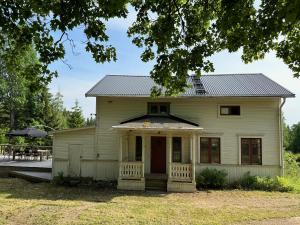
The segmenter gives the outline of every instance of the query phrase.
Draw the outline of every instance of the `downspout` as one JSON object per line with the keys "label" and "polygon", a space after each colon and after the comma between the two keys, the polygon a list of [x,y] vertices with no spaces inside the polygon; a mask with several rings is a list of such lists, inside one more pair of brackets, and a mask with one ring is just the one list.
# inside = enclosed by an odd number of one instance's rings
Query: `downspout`
{"label": "downspout", "polygon": [[283,122],[282,113],[282,109],[286,101],[286,98],[283,98],[283,100],[280,105],[279,112],[279,136],[280,152],[280,162],[281,172],[281,176],[285,175],[284,174],[284,156],[283,139]]}

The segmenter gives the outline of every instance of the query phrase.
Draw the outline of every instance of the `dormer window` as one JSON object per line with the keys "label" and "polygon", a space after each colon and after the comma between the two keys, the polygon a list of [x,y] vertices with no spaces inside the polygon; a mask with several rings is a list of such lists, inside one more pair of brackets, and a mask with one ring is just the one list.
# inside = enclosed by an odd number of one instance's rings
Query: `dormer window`
{"label": "dormer window", "polygon": [[155,115],[168,115],[170,112],[170,103],[162,102],[155,102],[151,103],[148,103],[148,114]]}

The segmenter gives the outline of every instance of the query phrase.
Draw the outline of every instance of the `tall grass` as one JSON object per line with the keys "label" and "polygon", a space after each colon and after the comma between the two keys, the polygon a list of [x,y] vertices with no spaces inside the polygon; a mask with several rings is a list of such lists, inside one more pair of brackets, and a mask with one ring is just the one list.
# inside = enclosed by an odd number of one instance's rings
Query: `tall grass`
{"label": "tall grass", "polygon": [[293,187],[296,192],[300,193],[300,154],[294,154],[290,152],[285,152],[285,156],[284,154],[285,160],[285,167],[284,176],[288,184]]}

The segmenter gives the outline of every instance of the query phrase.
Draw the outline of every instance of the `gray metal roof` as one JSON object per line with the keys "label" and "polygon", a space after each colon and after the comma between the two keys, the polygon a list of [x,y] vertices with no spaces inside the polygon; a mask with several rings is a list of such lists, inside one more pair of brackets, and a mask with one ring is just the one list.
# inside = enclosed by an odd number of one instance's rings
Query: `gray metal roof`
{"label": "gray metal roof", "polygon": [[[204,93],[197,93],[194,84],[194,77],[190,76],[187,81],[193,86],[179,96],[216,97],[292,97],[296,96],[291,92],[261,73],[256,74],[230,74],[208,75],[203,75],[199,78],[204,88]],[[151,92],[151,88],[156,85],[152,79],[148,76],[113,75],[107,75],[86,93],[86,97],[107,96],[132,96],[149,97]]]}

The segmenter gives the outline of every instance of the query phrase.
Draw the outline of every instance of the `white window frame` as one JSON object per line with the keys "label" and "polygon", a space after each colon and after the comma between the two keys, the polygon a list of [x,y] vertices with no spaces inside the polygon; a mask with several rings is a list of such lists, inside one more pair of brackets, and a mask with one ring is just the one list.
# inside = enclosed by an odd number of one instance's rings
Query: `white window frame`
{"label": "white window frame", "polygon": [[[217,105],[218,109],[217,108],[218,115],[216,115],[220,118],[242,118],[243,113],[243,109],[242,104],[231,104],[233,103],[229,104],[223,103],[221,104],[219,104]],[[227,106],[239,106],[240,108],[240,115],[221,115],[221,107],[224,106],[222,107]]]}
{"label": "white window frame", "polygon": [[[178,135],[172,135],[172,157],[171,162],[174,163],[183,163],[184,159],[183,161],[184,157],[184,136]],[[178,137],[181,138],[181,162],[173,162],[173,139],[174,137]]]}

